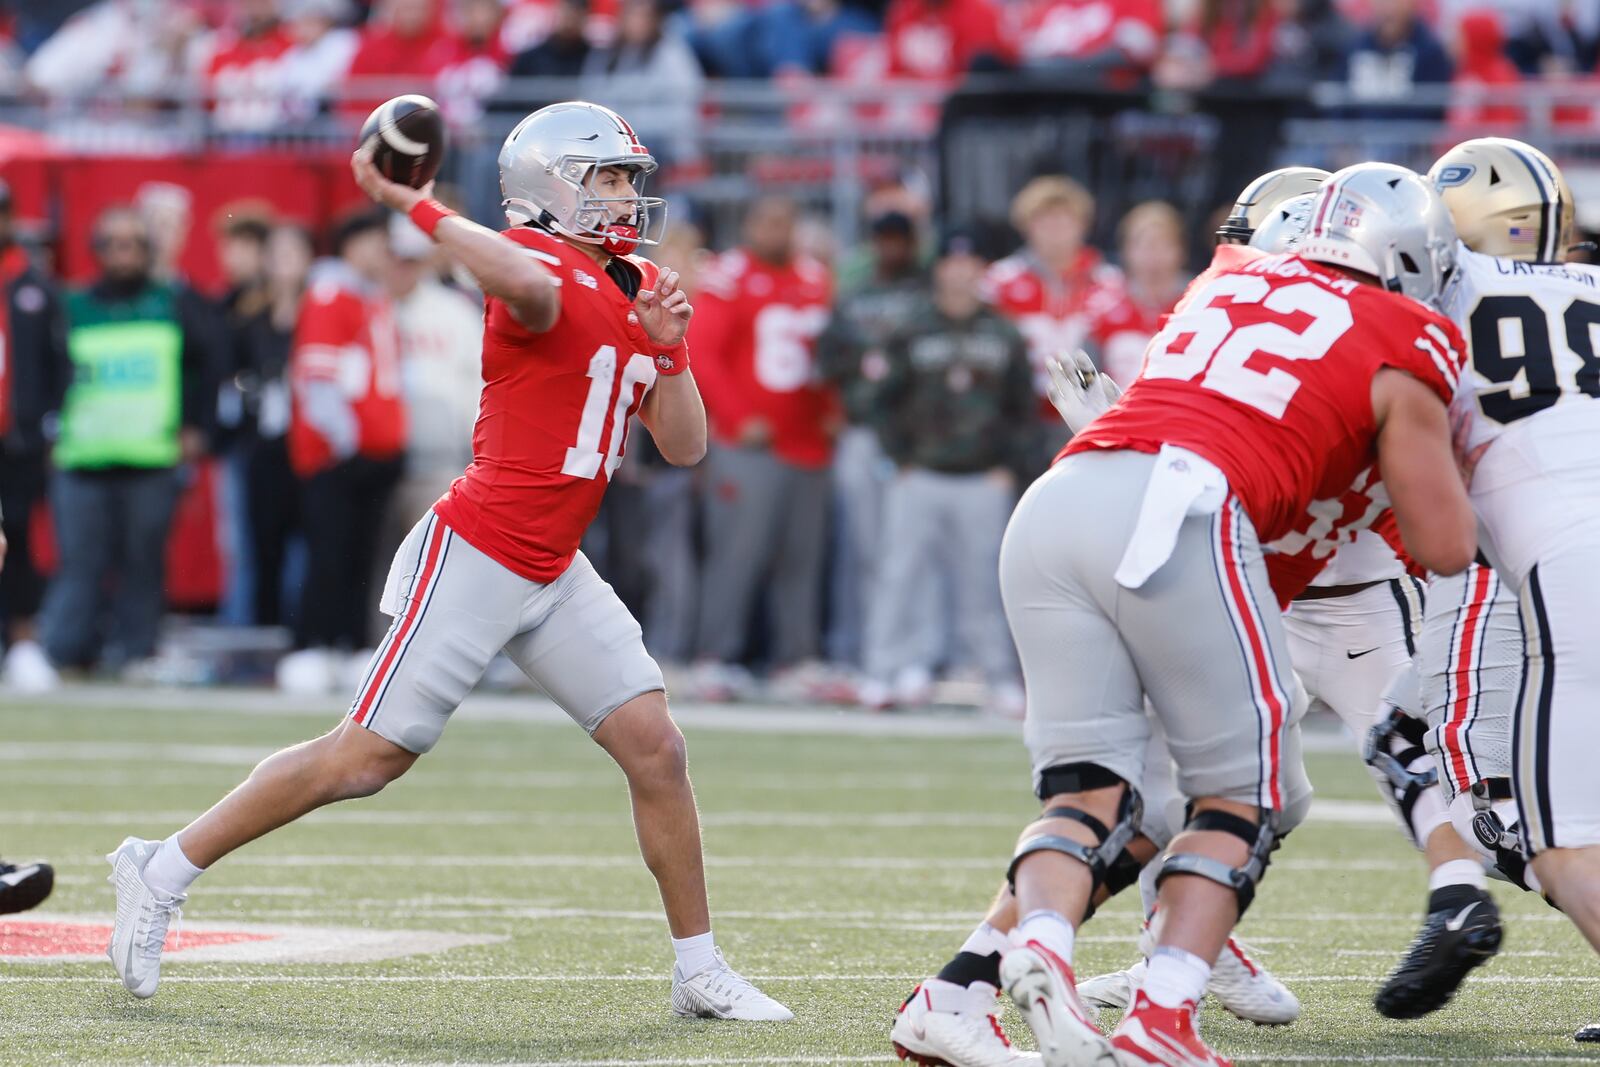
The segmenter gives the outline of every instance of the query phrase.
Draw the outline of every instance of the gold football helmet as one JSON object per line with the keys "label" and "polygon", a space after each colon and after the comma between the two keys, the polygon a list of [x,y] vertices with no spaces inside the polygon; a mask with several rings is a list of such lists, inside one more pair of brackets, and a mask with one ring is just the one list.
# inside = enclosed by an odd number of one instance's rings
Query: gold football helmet
{"label": "gold football helmet", "polygon": [[1253,180],[1240,194],[1228,217],[1215,233],[1219,242],[1226,244],[1248,244],[1258,227],[1266,221],[1273,209],[1289,199],[1315,192],[1329,176],[1329,171],[1307,166],[1294,166],[1268,172]]}
{"label": "gold football helmet", "polygon": [[1574,198],[1560,170],[1545,154],[1528,144],[1508,138],[1488,137],[1465,141],[1443,154],[1427,173],[1449,209],[1461,240],[1474,252],[1538,263],[1561,263],[1571,242],[1574,224]]}

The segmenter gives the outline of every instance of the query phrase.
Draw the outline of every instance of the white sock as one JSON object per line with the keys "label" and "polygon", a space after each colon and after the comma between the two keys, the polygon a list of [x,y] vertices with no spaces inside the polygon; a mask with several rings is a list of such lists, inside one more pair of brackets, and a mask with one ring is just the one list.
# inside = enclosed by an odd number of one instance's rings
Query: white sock
{"label": "white sock", "polygon": [[713,933],[709,931],[703,934],[681,939],[671,938],[679,972],[683,978],[688,979],[717,967],[716,948]]}
{"label": "white sock", "polygon": [[1075,938],[1075,930],[1060,913],[1047,910],[1040,910],[1029,913],[1018,925],[1013,936],[1013,943],[1018,944],[1036,941],[1070,964],[1072,960]]}
{"label": "white sock", "polygon": [[149,887],[174,895],[183,895],[204,871],[194,865],[183,852],[176,833],[163,841],[144,869],[143,879]]}
{"label": "white sock", "polygon": [[1487,886],[1486,874],[1478,860],[1458,859],[1445,862],[1430,872],[1428,887],[1430,892],[1452,885],[1468,885],[1484,891]]}
{"label": "white sock", "polygon": [[1008,935],[999,931],[986,921],[979,925],[961,946],[960,951],[981,956],[988,956],[998,953],[1002,953],[1012,946]]}
{"label": "white sock", "polygon": [[1203,995],[1211,973],[1211,967],[1201,958],[1185,950],[1169,946],[1158,946],[1150,958],[1146,975],[1141,989],[1156,1006],[1167,1008],[1178,1008],[1186,1002],[1198,1003]]}

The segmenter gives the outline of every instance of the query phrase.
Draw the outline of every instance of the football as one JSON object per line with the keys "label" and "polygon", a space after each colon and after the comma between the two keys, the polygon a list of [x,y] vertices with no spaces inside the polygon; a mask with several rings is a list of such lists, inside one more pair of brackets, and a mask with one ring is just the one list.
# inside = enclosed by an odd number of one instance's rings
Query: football
{"label": "football", "polygon": [[443,158],[446,141],[445,126],[437,103],[428,97],[416,94],[407,94],[390,99],[375,109],[364,122],[360,134],[360,144],[373,144],[373,162],[380,173],[391,180],[418,189],[436,176]]}

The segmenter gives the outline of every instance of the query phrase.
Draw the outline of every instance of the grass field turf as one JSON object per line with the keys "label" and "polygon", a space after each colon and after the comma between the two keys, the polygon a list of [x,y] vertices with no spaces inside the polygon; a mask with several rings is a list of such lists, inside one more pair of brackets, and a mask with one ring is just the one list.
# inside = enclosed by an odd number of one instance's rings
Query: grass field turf
{"label": "grass field turf", "polygon": [[[959,944],[992,891],[1030,806],[1021,742],[1008,737],[866,737],[840,733],[752,733],[689,723],[691,763],[703,812],[716,933],[732,962],[797,1011],[790,1025],[712,1023],[674,1019],[668,1007],[670,952],[652,881],[637,858],[621,776],[575,727],[547,723],[479,721],[464,713],[412,773],[378,797],[321,812],[224,861],[195,887],[186,919],[453,931],[499,935],[500,942],[369,964],[169,964],[157,998],[137,1003],[118,986],[107,964],[0,964],[0,1053],[9,1064],[270,1063],[809,1064],[889,1063],[888,1026],[900,999]],[[1600,1018],[1600,967],[1567,922],[1536,899],[1501,888],[1496,894],[1508,919],[1506,948],[1447,1009],[1419,1023],[1386,1022],[1369,1007],[1374,985],[1414,932],[1424,888],[1418,859],[1387,824],[1314,817],[1281,850],[1243,931],[1306,1004],[1300,1023],[1281,1030],[1256,1029],[1208,1008],[1203,1027],[1217,1048],[1247,1063],[1530,1063],[1590,1058],[1569,1036],[1577,1024]],[[259,755],[327,728],[327,715],[230,715],[220,694],[214,710],[123,711],[7,701],[0,709],[0,848],[10,858],[49,858],[62,878],[44,914],[111,914],[103,856],[127,833],[162,837],[241,778]],[[1079,974],[1126,965],[1137,929],[1135,893],[1100,912],[1080,938]],[[1365,772],[1343,751],[1309,756],[1320,800],[1347,801],[1346,814],[1377,805]],[[1026,1042],[1025,1026],[1009,1011],[1009,1028]],[[149,745],[183,746],[152,760]]]}

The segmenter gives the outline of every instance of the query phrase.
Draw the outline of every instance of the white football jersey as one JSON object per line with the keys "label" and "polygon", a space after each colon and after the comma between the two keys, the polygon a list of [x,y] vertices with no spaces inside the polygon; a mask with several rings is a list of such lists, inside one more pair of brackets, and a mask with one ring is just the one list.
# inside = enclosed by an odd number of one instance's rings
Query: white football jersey
{"label": "white football jersey", "polygon": [[1474,475],[1470,491],[1485,535],[1482,546],[1505,578],[1517,587],[1535,561],[1578,530],[1585,515],[1600,519],[1600,383],[1600,268],[1585,265],[1533,264],[1474,253],[1460,247],[1454,274],[1442,297],[1442,310],[1458,324],[1469,345],[1470,363],[1452,407],[1453,416],[1470,418],[1469,449],[1492,440]]}
{"label": "white football jersey", "polygon": [[1590,406],[1600,395],[1600,268],[1585,265],[1533,264],[1475,253],[1459,245],[1456,270],[1442,297],[1442,311],[1456,322],[1470,346],[1470,372],[1462,377],[1455,413],[1472,415],[1470,447],[1511,434],[1538,434],[1537,426],[1572,425],[1578,420],[1593,424],[1594,452],[1572,460],[1587,464],[1600,455],[1600,407]]}

